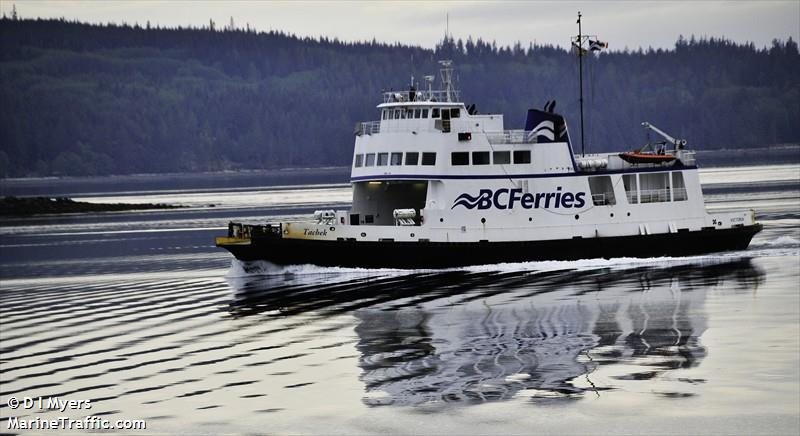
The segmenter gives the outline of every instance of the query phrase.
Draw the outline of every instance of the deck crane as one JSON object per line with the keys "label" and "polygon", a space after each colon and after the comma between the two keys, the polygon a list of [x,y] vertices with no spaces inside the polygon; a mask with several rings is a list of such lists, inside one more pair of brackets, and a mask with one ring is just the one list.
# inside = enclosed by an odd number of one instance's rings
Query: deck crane
{"label": "deck crane", "polygon": [[687,141],[683,139],[678,139],[674,138],[668,134],[656,127],[652,125],[648,122],[642,122],[642,126],[647,129],[652,130],[663,137],[669,143],[674,145],[677,151],[683,148],[687,143]]}

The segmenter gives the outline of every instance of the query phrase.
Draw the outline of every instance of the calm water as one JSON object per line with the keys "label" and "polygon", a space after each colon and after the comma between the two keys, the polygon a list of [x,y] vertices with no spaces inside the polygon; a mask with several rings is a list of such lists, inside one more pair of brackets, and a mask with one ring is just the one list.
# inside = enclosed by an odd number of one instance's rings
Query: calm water
{"label": "calm water", "polygon": [[[800,422],[800,165],[709,169],[701,174],[709,209],[756,208],[764,228],[747,251],[683,258],[593,260],[492,265],[442,271],[327,269],[305,266],[276,269],[260,263],[240,264],[212,244],[231,219],[259,221],[303,216],[313,209],[345,206],[350,188],[310,177],[303,186],[263,187],[256,176],[184,187],[170,179],[141,181],[132,179],[65,184],[48,180],[7,183],[3,194],[67,195],[85,201],[178,203],[189,207],[180,210],[7,219],[0,223],[0,425],[5,432],[9,418],[100,417],[147,420],[147,433],[436,433],[479,434],[587,433],[798,434]],[[10,396],[91,400],[92,410],[43,411],[8,408]]]}

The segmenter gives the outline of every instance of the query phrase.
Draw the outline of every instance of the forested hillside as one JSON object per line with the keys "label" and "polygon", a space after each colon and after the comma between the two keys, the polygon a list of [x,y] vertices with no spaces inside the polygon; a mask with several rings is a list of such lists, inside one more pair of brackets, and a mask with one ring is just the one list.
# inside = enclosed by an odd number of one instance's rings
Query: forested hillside
{"label": "forested hillside", "polygon": [[[478,111],[505,113],[506,128],[522,128],[526,110],[556,98],[556,111],[567,115],[573,138],[579,142],[577,60],[569,51],[549,46],[501,47],[482,41],[444,39],[435,50],[373,42],[357,43],[299,38],[278,32],[264,33],[231,29],[170,29],[120,25],[99,26],[56,20],[1,19],[0,30],[0,176],[90,175],[343,165],[350,164],[354,123],[376,119],[380,91],[406,87],[412,75],[418,80],[437,71],[437,59],[453,58],[464,101],[477,104]],[[746,147],[800,141],[800,57],[796,41],[775,41],[771,47],[742,46],[723,39],[690,40],[680,39],[672,50],[612,51],[589,57],[585,65],[586,139],[588,151],[629,149],[644,143],[641,121],[646,121],[687,140],[696,149]]]}

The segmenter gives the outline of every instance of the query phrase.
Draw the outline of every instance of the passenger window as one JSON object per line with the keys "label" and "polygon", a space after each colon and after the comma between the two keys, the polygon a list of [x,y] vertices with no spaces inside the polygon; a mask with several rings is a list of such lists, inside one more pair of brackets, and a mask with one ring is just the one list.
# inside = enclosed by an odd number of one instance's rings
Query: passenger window
{"label": "passenger window", "polygon": [[377,164],[379,166],[387,166],[388,164],[388,153],[378,153],[378,157]]}
{"label": "passenger window", "polygon": [[367,167],[371,167],[375,165],[375,154],[373,153],[369,153],[371,154],[366,154],[365,165]]}
{"label": "passenger window", "polygon": [[473,165],[489,165],[490,161],[490,153],[487,151],[483,152],[472,152],[472,161]]}
{"label": "passenger window", "polygon": [[450,117],[453,118],[459,118],[460,114],[460,109],[456,108],[452,108],[450,111]]}
{"label": "passenger window", "polygon": [[669,189],[669,173],[645,173],[639,175],[639,182],[640,188],[639,199],[641,203],[667,202],[671,200]]}
{"label": "passenger window", "polygon": [[593,204],[596,206],[612,205],[616,204],[613,188],[610,176],[595,176],[588,178],[589,185],[592,197]]}
{"label": "passenger window", "polygon": [[687,193],[684,181],[682,172],[672,172],[672,181],[673,201],[683,201],[687,200]]}
{"label": "passenger window", "polygon": [[513,152],[513,156],[514,164],[531,164],[531,155],[529,150],[519,150]]}
{"label": "passenger window", "polygon": [[493,152],[493,162],[495,165],[504,164],[510,164],[511,156],[509,151],[497,151]]}
{"label": "passenger window", "polygon": [[406,152],[405,159],[405,165],[414,165],[414,166],[418,164],[419,154],[418,152]]}
{"label": "passenger window", "polygon": [[426,108],[424,109],[422,109],[422,118],[428,118],[428,109]]}
{"label": "passenger window", "polygon": [[434,108],[432,109],[431,118],[437,119],[440,118],[440,109],[438,108]]}
{"label": "passenger window", "polygon": [[627,174],[623,176],[623,182],[624,188],[626,192],[626,196],[629,204],[638,204],[638,192],[636,174]]}
{"label": "passenger window", "polygon": [[422,160],[421,164],[423,165],[432,166],[436,164],[436,153],[434,152],[423,152],[422,155]]}
{"label": "passenger window", "polygon": [[363,165],[363,155],[361,154],[357,154],[355,157],[355,162],[354,166],[357,167],[362,167]]}
{"label": "passenger window", "polygon": [[451,152],[451,165],[458,166],[469,165],[469,152]]}
{"label": "passenger window", "polygon": [[402,164],[402,153],[391,153],[390,165],[395,166],[403,165]]}

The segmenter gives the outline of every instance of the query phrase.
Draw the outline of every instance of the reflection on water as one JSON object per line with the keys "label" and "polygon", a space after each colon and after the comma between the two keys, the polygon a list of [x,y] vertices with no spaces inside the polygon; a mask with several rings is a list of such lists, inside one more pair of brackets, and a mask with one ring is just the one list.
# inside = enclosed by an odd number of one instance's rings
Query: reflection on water
{"label": "reflection on water", "polygon": [[[230,280],[237,291],[229,309],[236,318],[261,315],[278,316],[312,313],[321,316],[351,312],[356,318],[357,347],[366,405],[412,405],[445,402],[469,403],[508,399],[522,395],[535,401],[574,400],[615,388],[614,380],[648,380],[668,371],[699,365],[708,352],[701,340],[707,321],[704,303],[708,289],[722,287],[729,292],[754,290],[765,275],[747,259],[718,264],[625,269],[567,270],[552,271],[482,272],[456,271],[370,277],[343,275],[337,282],[329,275],[288,275]],[[619,365],[621,370],[604,384],[593,380],[592,374],[600,366]],[[660,395],[692,395],[672,392]]]}

